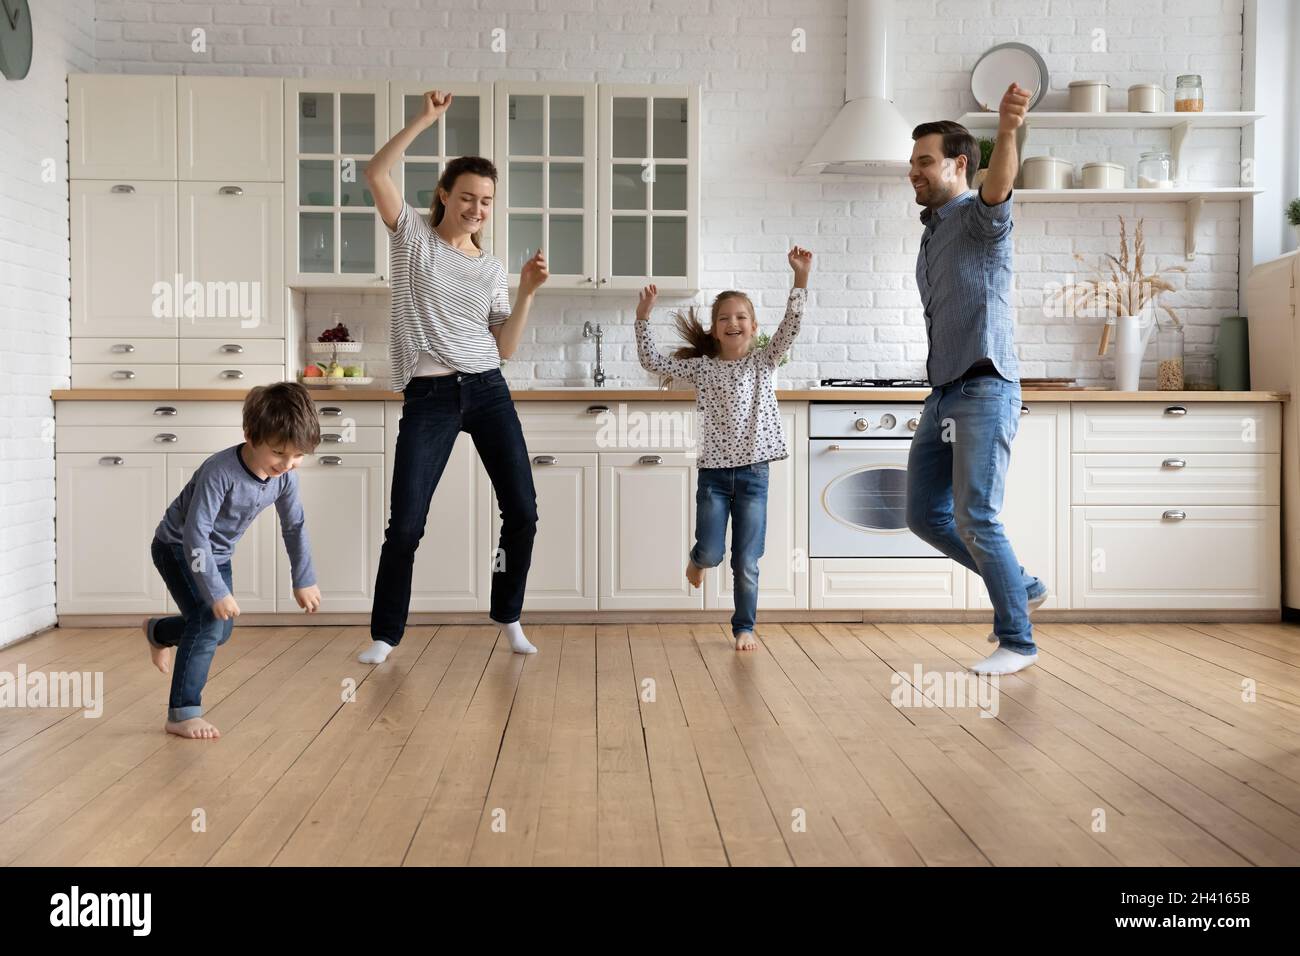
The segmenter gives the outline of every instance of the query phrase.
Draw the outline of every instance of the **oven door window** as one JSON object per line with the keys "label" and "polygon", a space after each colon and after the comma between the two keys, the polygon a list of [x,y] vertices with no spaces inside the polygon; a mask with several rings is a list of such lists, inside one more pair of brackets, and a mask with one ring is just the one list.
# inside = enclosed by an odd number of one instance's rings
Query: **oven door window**
{"label": "oven door window", "polygon": [[826,513],[836,520],[860,530],[876,532],[906,532],[906,488],[907,476],[906,467],[901,465],[877,465],[849,472],[834,480],[824,491],[823,502]]}

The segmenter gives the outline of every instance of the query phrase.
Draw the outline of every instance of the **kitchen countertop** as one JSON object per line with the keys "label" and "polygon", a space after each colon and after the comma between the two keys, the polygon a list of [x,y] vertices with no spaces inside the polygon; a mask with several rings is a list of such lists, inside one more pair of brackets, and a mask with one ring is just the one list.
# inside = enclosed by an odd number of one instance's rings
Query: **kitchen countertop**
{"label": "kitchen countertop", "polygon": [[[1132,392],[1084,389],[1022,389],[1022,398],[1027,401],[1052,402],[1280,402],[1289,400],[1289,393],[1277,391],[1167,391],[1147,390]],[[51,391],[53,401],[243,401],[247,390],[235,389],[66,389]],[[694,390],[608,388],[545,388],[512,390],[512,398],[518,401],[594,401],[609,400],[628,401],[694,401]],[[806,388],[777,390],[778,401],[918,402],[927,398],[930,389],[869,389]],[[315,399],[325,401],[402,401],[402,394],[384,389],[342,387],[309,389]]]}

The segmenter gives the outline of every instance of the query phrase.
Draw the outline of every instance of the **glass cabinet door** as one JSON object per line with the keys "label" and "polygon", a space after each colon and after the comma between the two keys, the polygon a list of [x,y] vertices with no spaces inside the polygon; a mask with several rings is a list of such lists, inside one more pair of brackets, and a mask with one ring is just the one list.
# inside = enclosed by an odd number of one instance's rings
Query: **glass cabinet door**
{"label": "glass cabinet door", "polygon": [[600,273],[602,287],[633,289],[653,281],[663,290],[694,292],[698,284],[698,89],[690,86],[648,86],[602,85],[600,89],[601,140],[599,168],[600,182]]}
{"label": "glass cabinet door", "polygon": [[[430,214],[437,183],[448,162],[461,156],[482,156],[492,160],[493,147],[492,110],[492,84],[441,83],[431,81],[422,83],[392,83],[390,90],[390,129],[395,133],[423,111],[425,91],[436,90],[452,94],[452,102],[446,113],[434,124],[422,132],[407,149],[394,176],[405,201],[418,209],[427,218]],[[489,217],[483,233],[483,248],[492,251],[493,217]]]}
{"label": "glass cabinet door", "polygon": [[286,117],[289,123],[289,163],[286,206],[290,211],[290,285],[349,285],[384,282],[387,266],[387,245],[383,241],[384,228],[375,211],[374,198],[364,179],[366,164],[387,139],[387,84],[292,82],[286,83]]}
{"label": "glass cabinet door", "polygon": [[545,289],[592,289],[598,287],[596,275],[596,118],[595,87],[587,84],[496,83],[495,124],[500,180],[497,193],[495,254],[505,261],[512,285],[517,284],[520,268],[540,247],[545,253],[550,273]]}

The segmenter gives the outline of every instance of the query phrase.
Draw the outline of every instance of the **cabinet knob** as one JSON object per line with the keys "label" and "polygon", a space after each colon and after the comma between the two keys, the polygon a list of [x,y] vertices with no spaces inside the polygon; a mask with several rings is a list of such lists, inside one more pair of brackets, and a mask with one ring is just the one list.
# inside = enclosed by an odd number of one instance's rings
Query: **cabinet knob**
{"label": "cabinet knob", "polygon": [[319,460],[322,465],[333,466],[337,466],[343,464],[342,456],[328,455],[326,456],[322,456]]}
{"label": "cabinet knob", "polygon": [[100,465],[115,466],[124,464],[124,459],[119,456],[104,456],[99,458],[98,462]]}
{"label": "cabinet knob", "polygon": [[243,346],[239,344],[223,344],[220,348],[220,352],[228,354],[242,354],[244,350]]}
{"label": "cabinet knob", "polygon": [[608,278],[604,277],[603,277],[599,280],[599,284],[605,284],[608,282]]}
{"label": "cabinet knob", "polygon": [[663,464],[663,457],[659,455],[642,455],[638,460],[639,464],[648,465],[659,465]]}
{"label": "cabinet knob", "polygon": [[242,196],[244,192],[243,187],[232,185],[224,186],[219,190],[219,194],[223,195],[238,196]]}
{"label": "cabinet knob", "polygon": [[321,435],[321,441],[327,443],[342,443],[344,440],[342,435],[338,433],[326,433]]}
{"label": "cabinet knob", "polygon": [[546,465],[556,465],[558,460],[556,456],[550,455],[542,455],[538,456],[535,456],[533,460],[534,464],[541,466]]}
{"label": "cabinet knob", "polygon": [[166,417],[176,416],[178,414],[178,410],[174,407],[170,406],[161,406],[154,409],[153,413],[155,416]]}
{"label": "cabinet knob", "polygon": [[908,419],[907,426],[909,430],[915,432],[919,428],[920,420],[918,416]]}
{"label": "cabinet knob", "polygon": [[227,379],[234,379],[236,380],[244,378],[244,373],[242,370],[234,369],[227,369],[220,373],[222,378]]}
{"label": "cabinet knob", "polygon": [[341,417],[342,413],[342,408],[335,406],[324,406],[319,409],[319,415],[322,417]]}
{"label": "cabinet knob", "polygon": [[122,380],[133,380],[135,377],[135,372],[130,370],[117,370],[110,374],[113,379]]}
{"label": "cabinet knob", "polygon": [[110,351],[121,354],[122,352],[127,354],[135,352],[135,347],[133,344],[124,343],[113,345]]}
{"label": "cabinet knob", "polygon": [[153,439],[155,443],[176,443],[178,440],[178,436],[173,433],[160,433],[155,435]]}
{"label": "cabinet knob", "polygon": [[1188,410],[1185,406],[1177,405],[1165,407],[1164,413],[1167,415],[1179,416],[1186,415]]}
{"label": "cabinet knob", "polygon": [[609,406],[605,405],[593,405],[586,408],[586,413],[590,415],[594,415],[609,412],[610,410]]}
{"label": "cabinet knob", "polygon": [[865,431],[869,429],[869,421],[865,418],[859,418],[854,421],[854,428],[858,431]]}
{"label": "cabinet knob", "polygon": [[133,194],[135,191],[135,186],[128,184],[116,184],[111,189],[111,193],[124,194]]}
{"label": "cabinet knob", "polygon": [[1163,467],[1174,469],[1180,469],[1186,467],[1187,463],[1185,459],[1177,458],[1170,458],[1164,460],[1162,463]]}
{"label": "cabinet knob", "polygon": [[589,276],[585,278],[584,282],[587,283],[592,283],[594,282],[594,278]]}
{"label": "cabinet knob", "polygon": [[1170,520],[1184,520],[1187,516],[1185,511],[1176,509],[1163,512],[1162,518]]}

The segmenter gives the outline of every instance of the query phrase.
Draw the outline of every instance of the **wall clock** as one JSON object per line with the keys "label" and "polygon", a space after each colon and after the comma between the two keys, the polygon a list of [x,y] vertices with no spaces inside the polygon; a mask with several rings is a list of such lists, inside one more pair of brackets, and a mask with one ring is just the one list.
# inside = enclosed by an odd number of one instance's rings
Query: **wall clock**
{"label": "wall clock", "polygon": [[27,0],[0,0],[0,73],[10,80],[20,80],[27,76],[32,59],[33,41],[31,18]]}

